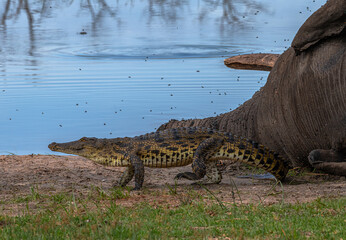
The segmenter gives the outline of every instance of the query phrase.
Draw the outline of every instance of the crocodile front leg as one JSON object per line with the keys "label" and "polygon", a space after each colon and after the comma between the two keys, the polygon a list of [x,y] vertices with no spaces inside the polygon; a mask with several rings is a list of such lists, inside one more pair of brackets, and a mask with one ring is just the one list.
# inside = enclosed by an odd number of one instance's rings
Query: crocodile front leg
{"label": "crocodile front leg", "polygon": [[118,184],[115,185],[120,185],[122,187],[126,186],[132,179],[135,173],[134,168],[132,165],[129,165],[126,169],[122,176],[121,177]]}
{"label": "crocodile front leg", "polygon": [[129,160],[134,169],[135,184],[135,188],[132,190],[138,190],[142,187],[144,179],[144,165],[142,161],[138,156],[134,154],[130,154],[128,157]]}
{"label": "crocodile front leg", "polygon": [[135,188],[132,190],[139,190],[142,186],[144,179],[144,167],[143,163],[137,155],[129,155],[128,158],[131,164],[127,167],[125,171],[121,177],[118,184],[116,185],[120,185],[122,187],[126,186],[132,179],[134,176],[135,178]]}
{"label": "crocodile front leg", "polygon": [[144,179],[144,165],[142,161],[137,154],[137,150],[138,150],[136,146],[130,145],[129,148],[132,149],[136,149],[124,154],[125,158],[129,161],[130,164],[125,171],[122,176],[119,182],[119,185],[123,187],[126,186],[132,179],[134,175],[135,178],[135,186],[133,190],[138,190],[142,187]]}
{"label": "crocodile front leg", "polygon": [[[216,163],[208,162],[208,159],[212,157],[220,148],[223,145],[224,139],[220,138],[209,138],[200,143],[200,144],[196,150],[194,156],[192,167],[193,172],[186,172],[180,173],[176,175],[175,179],[179,179],[184,178],[191,180],[198,180],[202,178],[207,174],[209,179],[213,179],[215,178],[214,174],[216,170],[219,175],[219,171],[217,169]],[[221,177],[216,177],[216,181],[218,184],[221,180]]]}

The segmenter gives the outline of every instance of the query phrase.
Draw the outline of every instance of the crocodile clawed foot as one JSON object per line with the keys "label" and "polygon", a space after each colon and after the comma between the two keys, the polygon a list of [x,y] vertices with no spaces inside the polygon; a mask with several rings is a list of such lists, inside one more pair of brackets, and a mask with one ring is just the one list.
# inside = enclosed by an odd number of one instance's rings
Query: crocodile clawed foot
{"label": "crocodile clawed foot", "polygon": [[180,179],[184,178],[190,180],[197,180],[199,179],[195,173],[189,172],[182,172],[184,173],[180,173],[176,175],[174,179]]}

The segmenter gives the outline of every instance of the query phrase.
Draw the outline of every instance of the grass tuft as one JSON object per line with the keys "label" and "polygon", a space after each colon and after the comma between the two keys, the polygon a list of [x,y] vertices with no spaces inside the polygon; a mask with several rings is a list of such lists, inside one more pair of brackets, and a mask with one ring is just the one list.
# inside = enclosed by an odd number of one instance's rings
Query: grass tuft
{"label": "grass tuft", "polygon": [[[34,187],[26,202],[28,206],[38,202],[34,208],[28,207],[23,214],[14,217],[8,216],[0,212],[0,239],[173,239],[206,239],[210,238],[251,239],[341,239],[346,235],[345,225],[346,219],[346,197],[330,199],[326,198],[320,198],[310,203],[294,204],[281,203],[268,206],[261,204],[238,204],[229,209],[206,188],[207,193],[216,199],[215,203],[205,202],[199,194],[191,189],[182,193],[176,192],[173,197],[182,199],[179,206],[156,205],[143,202],[127,207],[118,205],[114,199],[131,199],[131,195],[127,189],[116,188],[109,191],[95,188],[90,189],[93,196],[83,196],[72,193],[62,193],[51,195],[40,194]],[[8,203],[5,200],[4,204],[13,204],[14,200]]]}

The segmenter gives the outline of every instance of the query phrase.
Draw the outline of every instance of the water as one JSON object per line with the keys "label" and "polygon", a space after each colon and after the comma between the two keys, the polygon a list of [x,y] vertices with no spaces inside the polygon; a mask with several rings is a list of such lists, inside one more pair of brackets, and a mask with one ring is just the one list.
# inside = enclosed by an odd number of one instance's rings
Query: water
{"label": "water", "polygon": [[103,0],[74,0],[70,1],[56,0],[22,0],[22,6],[18,6],[20,0],[0,0],[0,154],[13,154],[51,153],[46,146],[53,141],[60,142],[74,140],[83,136],[108,137],[134,136],[152,131],[170,119],[204,118],[227,112],[243,103],[265,84],[268,72],[231,70],[223,65],[224,58],[240,54],[256,52],[282,53],[290,44],[299,26],[326,0],[260,1],[243,0],[239,1],[185,0],[121,0],[117,1]]}

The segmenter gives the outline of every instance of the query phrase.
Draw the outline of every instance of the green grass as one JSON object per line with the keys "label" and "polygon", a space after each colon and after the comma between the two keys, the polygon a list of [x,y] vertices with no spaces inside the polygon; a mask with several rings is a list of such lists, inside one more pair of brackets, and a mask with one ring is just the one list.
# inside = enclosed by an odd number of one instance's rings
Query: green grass
{"label": "green grass", "polygon": [[[124,202],[131,197],[127,190],[117,189],[107,192],[95,187],[88,196],[78,197],[71,193],[50,195],[39,194],[34,187],[29,197],[20,199],[20,201],[11,200],[11,203],[26,201],[27,207],[21,216],[12,217],[3,215],[0,207],[0,239],[173,239],[205,239],[212,237],[239,239],[333,239],[345,239],[346,233],[345,229],[346,221],[346,198],[320,199],[310,203],[293,205],[287,204],[280,204],[268,206],[258,205],[238,205],[221,203],[217,201],[213,204],[206,204],[202,198],[194,198],[193,193],[188,193],[190,200],[186,202],[181,201],[180,207],[173,207],[166,204],[155,206],[145,203],[138,203],[131,207],[126,207],[116,204],[120,198]],[[171,189],[169,195],[176,198],[180,194]],[[34,203],[37,205],[33,210],[29,206]]]}

